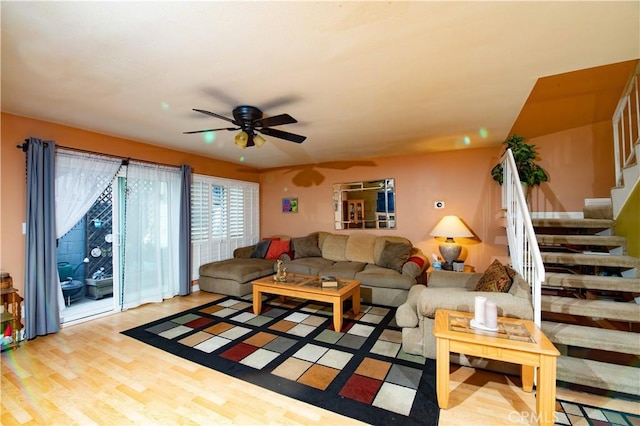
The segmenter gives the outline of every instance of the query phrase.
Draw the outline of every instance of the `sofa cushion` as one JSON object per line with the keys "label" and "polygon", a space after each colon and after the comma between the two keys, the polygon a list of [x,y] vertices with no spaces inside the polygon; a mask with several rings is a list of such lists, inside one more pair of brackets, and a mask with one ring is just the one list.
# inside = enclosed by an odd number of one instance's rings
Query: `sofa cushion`
{"label": "sofa cushion", "polygon": [[379,236],[376,241],[374,248],[374,263],[379,265],[380,257],[385,247],[387,241],[397,243],[405,243],[411,245],[413,244],[407,238],[394,236]]}
{"label": "sofa cushion", "polygon": [[279,260],[285,261],[289,261],[294,260],[295,256],[294,252],[291,250],[288,251],[283,253],[279,256]]}
{"label": "sofa cushion", "polygon": [[511,287],[508,292],[515,297],[527,299],[530,303],[532,300],[531,287],[529,284],[521,275],[517,274],[514,278]]}
{"label": "sofa cushion", "polygon": [[323,258],[337,262],[338,261],[346,261],[346,247],[348,239],[348,235],[327,235],[322,246],[322,256]]}
{"label": "sofa cushion", "polygon": [[330,266],[319,271],[319,275],[328,276],[332,276],[344,278],[353,279],[357,273],[363,270],[367,264],[362,262],[342,261],[341,262],[337,262]]}
{"label": "sofa cushion", "polygon": [[374,258],[374,250],[375,242],[378,237],[370,234],[357,233],[349,235],[347,243],[345,257],[350,261],[368,263],[375,263]]}
{"label": "sofa cushion", "polygon": [[427,286],[430,288],[463,288],[466,290],[473,290],[482,276],[482,273],[465,273],[443,270],[434,270],[429,274]]}
{"label": "sofa cushion", "polygon": [[500,292],[508,292],[511,286],[512,281],[503,265],[496,259],[487,269],[482,276],[475,287],[475,291]]}
{"label": "sofa cushion", "polygon": [[294,253],[296,259],[300,258],[311,257],[319,257],[323,255],[319,247],[318,242],[318,234],[314,233],[309,235],[305,237],[297,237],[291,239],[291,249]]}
{"label": "sofa cushion", "polygon": [[270,245],[272,241],[270,240],[262,240],[257,243],[250,256],[252,258],[260,258],[264,259],[266,255]]}
{"label": "sofa cushion", "polygon": [[268,275],[273,274],[274,260],[269,260],[256,258],[244,259],[236,258],[213,262],[200,266],[199,271],[200,276],[214,277],[215,278],[233,280],[241,283],[245,283]]}
{"label": "sofa cushion", "polygon": [[374,287],[396,289],[409,290],[412,286],[416,284],[416,280],[412,277],[401,274],[391,269],[385,268],[371,264],[367,264],[365,268],[360,272],[356,273],[354,278],[360,281],[364,285],[370,287]]}
{"label": "sofa cushion", "polygon": [[334,262],[320,257],[309,257],[307,258],[297,259],[289,261],[283,261],[282,266],[287,268],[288,273],[293,273],[311,275],[318,275],[321,270],[329,267],[334,264]]}
{"label": "sofa cushion", "polygon": [[400,273],[402,272],[402,267],[409,257],[411,249],[411,245],[407,243],[386,241],[385,246],[376,265],[386,268],[392,269]]}
{"label": "sofa cushion", "polygon": [[282,253],[285,253],[289,251],[290,244],[290,240],[272,240],[268,250],[265,257],[267,259],[278,259]]}

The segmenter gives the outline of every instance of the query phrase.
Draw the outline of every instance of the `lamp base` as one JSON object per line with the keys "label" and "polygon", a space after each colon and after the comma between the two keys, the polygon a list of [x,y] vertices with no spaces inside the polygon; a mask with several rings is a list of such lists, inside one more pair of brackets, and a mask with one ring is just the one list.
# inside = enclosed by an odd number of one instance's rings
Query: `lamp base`
{"label": "lamp base", "polygon": [[456,243],[446,243],[446,242],[439,245],[439,250],[442,257],[445,262],[442,266],[442,269],[447,270],[453,270],[453,262],[458,259],[461,252],[461,246]]}

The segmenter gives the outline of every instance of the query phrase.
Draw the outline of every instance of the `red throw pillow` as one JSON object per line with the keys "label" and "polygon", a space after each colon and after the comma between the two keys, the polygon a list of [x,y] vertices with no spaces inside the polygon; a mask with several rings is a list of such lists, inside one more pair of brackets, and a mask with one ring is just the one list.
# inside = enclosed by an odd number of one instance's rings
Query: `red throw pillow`
{"label": "red throw pillow", "polygon": [[282,253],[288,252],[290,247],[290,240],[272,240],[266,255],[264,259],[278,259]]}

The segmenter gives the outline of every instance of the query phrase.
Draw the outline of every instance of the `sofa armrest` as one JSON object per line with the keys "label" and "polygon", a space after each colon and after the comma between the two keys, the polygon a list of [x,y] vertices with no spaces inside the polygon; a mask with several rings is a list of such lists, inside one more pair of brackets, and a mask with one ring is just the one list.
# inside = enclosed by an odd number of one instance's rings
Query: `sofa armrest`
{"label": "sofa armrest", "polygon": [[410,276],[418,281],[418,279],[424,272],[429,266],[429,262],[426,256],[417,248],[413,247],[409,257],[402,267],[402,274]]}
{"label": "sofa armrest", "polygon": [[498,316],[505,317],[518,318],[531,320],[533,317],[533,307],[527,299],[516,297],[508,293],[492,292],[484,292],[466,291],[462,289],[431,288],[427,288],[420,296],[417,307],[418,315],[430,318],[434,318],[436,309],[446,309],[465,312],[474,312],[475,306],[475,296],[482,296],[496,303],[498,311]]}
{"label": "sofa armrest", "polygon": [[233,252],[234,259],[235,258],[250,258],[253,251],[256,246],[257,245],[253,245],[251,246],[236,248]]}
{"label": "sofa armrest", "polygon": [[426,290],[426,286],[418,284],[411,287],[406,302],[398,307],[396,314],[396,322],[399,327],[404,328],[413,328],[417,327],[419,320],[417,313],[417,304],[421,293]]}
{"label": "sofa armrest", "polygon": [[439,270],[434,270],[429,275],[427,284],[429,288],[463,288],[469,290],[473,290],[483,274],[481,273],[467,273]]}

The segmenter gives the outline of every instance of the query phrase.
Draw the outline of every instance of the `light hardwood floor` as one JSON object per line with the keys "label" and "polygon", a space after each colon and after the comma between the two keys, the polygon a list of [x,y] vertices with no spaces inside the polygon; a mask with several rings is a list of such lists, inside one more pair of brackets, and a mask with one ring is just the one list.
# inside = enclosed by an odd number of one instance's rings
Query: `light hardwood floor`
{"label": "light hardwood floor", "polygon": [[[204,292],[197,292],[187,297],[177,297],[160,304],[149,304],[136,309],[63,328],[60,333],[28,341],[15,351],[4,351],[1,356],[1,424],[6,425],[23,424],[38,425],[215,424],[311,424],[334,425],[361,424],[356,421],[277,394],[184,360],[120,334],[124,330],[213,300],[215,296]],[[531,415],[535,407],[534,395],[523,392],[517,383],[503,376],[467,368],[452,367],[450,406],[449,410],[441,410],[439,425],[497,425],[534,424]],[[637,405],[629,402],[558,389],[558,398],[630,412],[638,411]]]}

